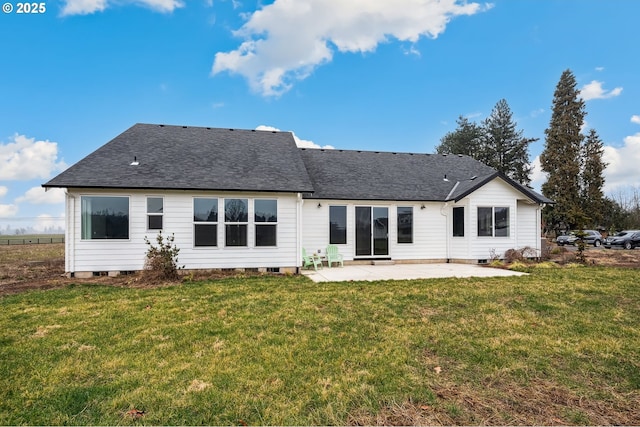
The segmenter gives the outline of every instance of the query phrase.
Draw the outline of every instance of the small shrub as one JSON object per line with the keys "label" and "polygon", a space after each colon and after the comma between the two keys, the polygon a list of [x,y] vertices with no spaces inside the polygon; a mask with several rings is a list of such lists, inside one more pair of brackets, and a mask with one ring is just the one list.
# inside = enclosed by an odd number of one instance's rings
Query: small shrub
{"label": "small shrub", "polygon": [[575,262],[573,262],[565,265],[566,268],[579,268],[584,267],[584,264]]}
{"label": "small shrub", "polygon": [[563,253],[567,252],[567,248],[558,246],[554,248],[549,252],[553,255],[559,255]]}
{"label": "small shrub", "polygon": [[494,259],[496,260],[492,260],[489,264],[490,267],[499,268],[500,268],[504,267],[504,263],[498,259]]}
{"label": "small shrub", "polygon": [[534,265],[535,268],[544,269],[551,269],[560,267],[556,264],[556,263],[548,261],[544,262],[542,262]]}
{"label": "small shrub", "polygon": [[173,281],[179,279],[178,270],[185,267],[178,267],[178,258],[179,248],[174,245],[174,235],[166,236],[166,241],[160,231],[156,238],[157,246],[154,246],[145,235],[145,242],[149,247],[147,251],[144,269],[146,278],[152,280],[168,280]]}
{"label": "small shrub", "polygon": [[510,264],[512,263],[524,261],[524,257],[523,257],[521,252],[515,249],[509,249],[505,252],[504,257],[505,261]]}
{"label": "small shrub", "polygon": [[522,262],[518,261],[511,263],[508,268],[509,270],[525,272],[529,270],[529,266],[526,264]]}

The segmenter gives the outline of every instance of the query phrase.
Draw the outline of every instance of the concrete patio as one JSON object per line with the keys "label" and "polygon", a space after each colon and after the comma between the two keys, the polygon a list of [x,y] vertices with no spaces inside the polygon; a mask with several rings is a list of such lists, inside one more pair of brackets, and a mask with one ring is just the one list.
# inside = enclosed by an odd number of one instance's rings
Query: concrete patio
{"label": "concrete patio", "polygon": [[302,270],[302,274],[308,277],[315,282],[363,281],[421,279],[429,278],[472,277],[499,277],[524,275],[524,273],[471,264],[439,263],[433,264],[406,264],[384,265],[350,265],[342,267],[324,267],[316,271],[312,269],[308,270]]}

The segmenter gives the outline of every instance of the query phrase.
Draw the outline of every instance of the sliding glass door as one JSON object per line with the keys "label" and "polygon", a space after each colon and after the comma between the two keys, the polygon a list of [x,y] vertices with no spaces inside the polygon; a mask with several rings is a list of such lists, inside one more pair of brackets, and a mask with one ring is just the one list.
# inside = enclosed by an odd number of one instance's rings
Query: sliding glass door
{"label": "sliding glass door", "polygon": [[382,207],[358,206],[355,213],[356,219],[355,223],[356,227],[356,256],[384,256],[388,255],[388,208]]}

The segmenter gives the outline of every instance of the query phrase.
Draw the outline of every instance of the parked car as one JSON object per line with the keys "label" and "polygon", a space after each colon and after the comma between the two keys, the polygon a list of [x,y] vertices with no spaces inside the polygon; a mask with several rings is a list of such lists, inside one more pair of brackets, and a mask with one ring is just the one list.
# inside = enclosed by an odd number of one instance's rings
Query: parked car
{"label": "parked car", "polygon": [[[593,246],[598,247],[603,243],[604,239],[598,231],[594,230],[583,230],[585,243]],[[572,232],[566,235],[562,235],[557,237],[556,242],[559,246],[570,245],[575,245],[580,238],[576,234],[576,232]]]}
{"label": "parked car", "polygon": [[605,248],[619,247],[623,247],[625,249],[632,249],[636,247],[640,247],[640,230],[625,230],[607,238],[604,243]]}

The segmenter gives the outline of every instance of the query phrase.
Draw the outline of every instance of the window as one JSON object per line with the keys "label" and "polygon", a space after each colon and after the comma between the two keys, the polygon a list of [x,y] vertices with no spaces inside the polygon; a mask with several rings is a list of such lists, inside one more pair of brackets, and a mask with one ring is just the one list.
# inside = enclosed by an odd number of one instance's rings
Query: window
{"label": "window", "polygon": [[464,237],[464,207],[453,207],[453,237]]}
{"label": "window", "polygon": [[194,246],[198,247],[217,246],[217,233],[218,211],[218,199],[214,198],[194,198]]}
{"label": "window", "polygon": [[163,197],[147,197],[147,230],[162,230],[163,226]]}
{"label": "window", "polygon": [[248,209],[248,199],[225,199],[225,246],[247,246]]}
{"label": "window", "polygon": [[413,207],[397,207],[397,243],[413,243]]}
{"label": "window", "polygon": [[509,207],[494,207],[494,222],[495,226],[494,235],[497,237],[509,237]]}
{"label": "window", "polygon": [[478,236],[509,237],[509,207],[478,207]]}
{"label": "window", "polygon": [[277,200],[273,199],[269,200],[255,200],[254,207],[255,212],[254,216],[255,228],[255,246],[276,246],[277,226]]}
{"label": "window", "polygon": [[83,240],[104,239],[129,239],[129,197],[97,196],[81,196],[81,237]]}
{"label": "window", "polygon": [[330,206],[330,244],[347,244],[346,219],[347,216],[346,211],[346,206]]}

